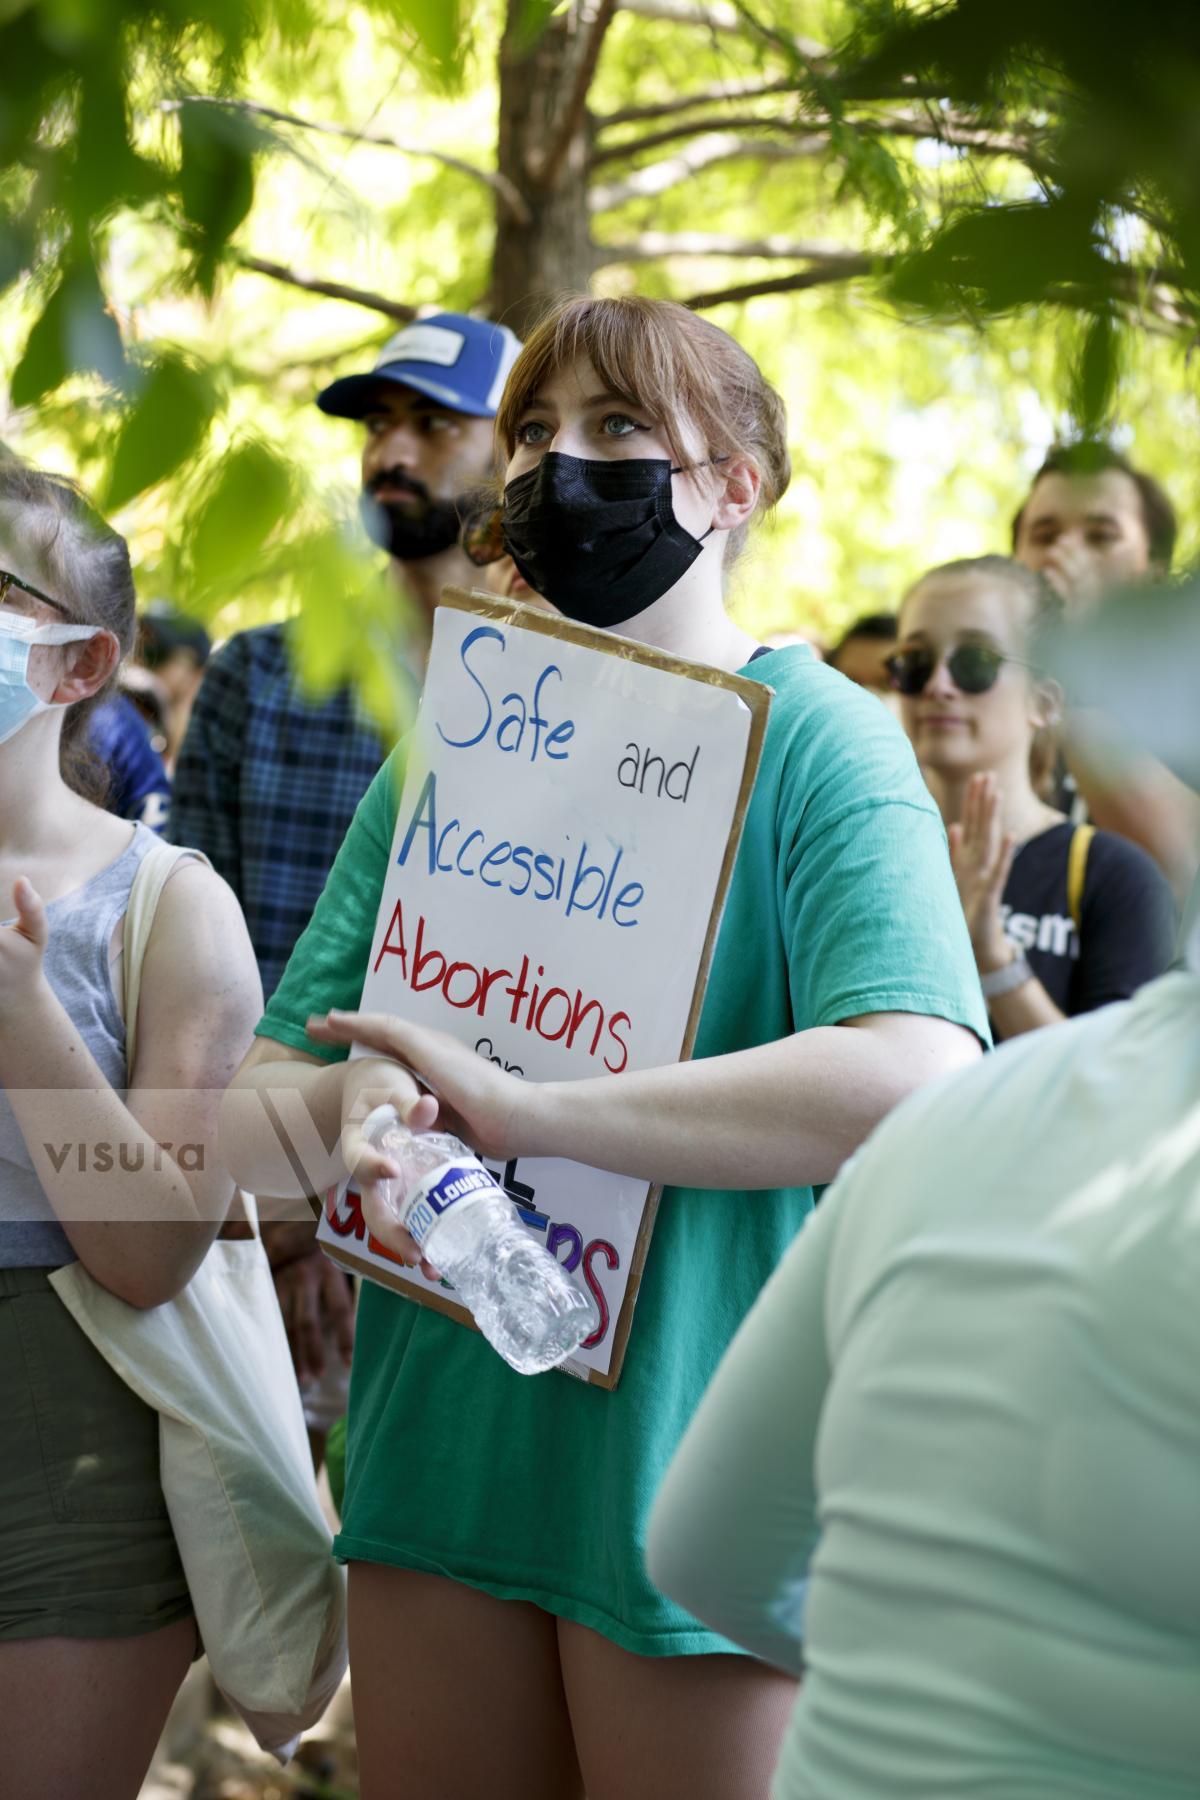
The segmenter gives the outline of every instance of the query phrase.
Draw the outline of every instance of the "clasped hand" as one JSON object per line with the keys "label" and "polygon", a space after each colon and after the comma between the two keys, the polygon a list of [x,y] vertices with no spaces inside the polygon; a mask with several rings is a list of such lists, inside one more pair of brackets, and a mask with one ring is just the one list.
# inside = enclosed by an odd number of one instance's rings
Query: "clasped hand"
{"label": "clasped hand", "polygon": [[307,1020],[307,1033],[317,1042],[356,1046],[373,1053],[348,1063],[343,1090],[341,1154],[357,1185],[367,1226],[377,1239],[409,1265],[420,1264],[432,1279],[437,1273],[422,1259],[419,1247],[384,1203],[380,1184],[400,1176],[396,1164],[367,1141],[361,1128],[369,1113],[380,1104],[390,1103],[414,1132],[436,1127],[460,1137],[482,1155],[505,1159],[522,1152],[520,1125],[532,1102],[533,1087],[506,1073],[446,1033],[415,1026],[393,1015],[333,1011]]}

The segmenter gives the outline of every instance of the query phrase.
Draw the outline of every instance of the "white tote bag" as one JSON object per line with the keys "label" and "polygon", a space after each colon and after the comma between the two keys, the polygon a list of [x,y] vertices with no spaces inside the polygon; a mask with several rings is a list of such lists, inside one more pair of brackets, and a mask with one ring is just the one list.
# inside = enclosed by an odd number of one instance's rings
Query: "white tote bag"
{"label": "white tote bag", "polygon": [[[51,1284],[80,1327],[129,1388],[159,1413],[161,1482],[202,1638],[215,1683],[264,1747],[286,1762],[303,1731],[320,1719],[346,1670],[345,1577],[331,1556],[331,1536],[319,1504],[298,1391],[265,1251],[258,1237],[216,1241],[182,1294],[160,1307],[139,1311],[100,1286],[77,1261],[51,1274]],[[160,892],[181,851],[161,844],[147,854],[135,877],[125,924],[125,984],[128,1060],[131,1067],[141,963]]]}

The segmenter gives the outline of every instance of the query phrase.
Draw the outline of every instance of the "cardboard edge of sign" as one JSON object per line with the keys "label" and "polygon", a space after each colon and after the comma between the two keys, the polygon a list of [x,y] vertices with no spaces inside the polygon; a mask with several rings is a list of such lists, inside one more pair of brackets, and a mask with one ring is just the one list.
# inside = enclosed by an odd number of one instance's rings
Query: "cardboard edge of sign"
{"label": "cardboard edge of sign", "polygon": [[[723,909],[760,761],[774,689],[760,681],[675,656],[607,631],[597,630],[525,602],[450,586],[442,590],[441,605],[611,655],[734,692],[742,701],[750,715],[747,743],[734,814],[715,889],[679,1058],[680,1062],[691,1058]],[[650,1185],[633,1251],[623,1302],[613,1327],[613,1345],[608,1370],[565,1371],[607,1392],[617,1387],[662,1191],[661,1185]],[[342,1266],[473,1329],[477,1329],[467,1309],[398,1275],[390,1281],[381,1270],[340,1245],[333,1259]]]}

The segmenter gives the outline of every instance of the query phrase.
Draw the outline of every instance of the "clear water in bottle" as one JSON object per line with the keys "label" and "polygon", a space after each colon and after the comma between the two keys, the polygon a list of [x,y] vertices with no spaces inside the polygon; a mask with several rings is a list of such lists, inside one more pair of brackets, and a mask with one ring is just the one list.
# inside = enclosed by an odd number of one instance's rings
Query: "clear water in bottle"
{"label": "clear water in bottle", "polygon": [[600,1318],[591,1296],[524,1226],[512,1202],[470,1150],[451,1134],[409,1131],[392,1106],[380,1106],[364,1121],[364,1133],[373,1146],[395,1161],[401,1172],[399,1179],[378,1184],[384,1203],[420,1246],[424,1256],[454,1288],[458,1299],[470,1310],[482,1334],[513,1368],[524,1374],[542,1373],[563,1361],[595,1330]]}

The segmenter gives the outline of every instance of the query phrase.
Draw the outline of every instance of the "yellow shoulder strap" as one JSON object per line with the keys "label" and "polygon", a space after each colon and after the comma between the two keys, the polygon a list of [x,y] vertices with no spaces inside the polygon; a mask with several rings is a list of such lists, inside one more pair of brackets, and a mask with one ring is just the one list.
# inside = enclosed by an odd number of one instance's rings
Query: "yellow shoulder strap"
{"label": "yellow shoulder strap", "polygon": [[1067,894],[1069,914],[1073,921],[1078,935],[1081,931],[1082,904],[1089,850],[1094,834],[1094,827],[1088,823],[1076,826],[1072,836],[1068,854]]}

